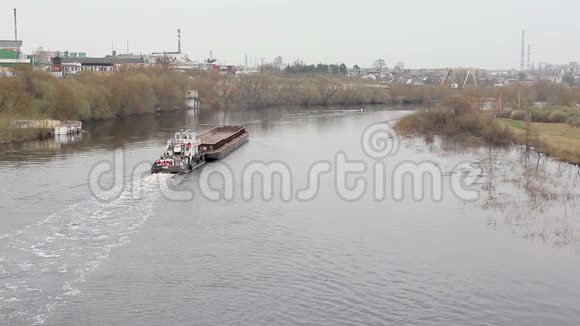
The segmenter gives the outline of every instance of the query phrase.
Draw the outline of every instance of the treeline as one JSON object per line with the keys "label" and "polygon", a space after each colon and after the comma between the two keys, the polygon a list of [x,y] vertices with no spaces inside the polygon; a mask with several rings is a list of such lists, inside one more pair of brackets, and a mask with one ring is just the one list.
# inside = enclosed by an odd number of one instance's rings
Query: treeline
{"label": "treeline", "polygon": [[132,69],[109,74],[86,72],[70,78],[56,78],[45,72],[35,71],[26,67],[18,67],[15,72],[15,76],[0,78],[0,116],[8,116],[21,118],[45,118],[65,120],[74,119],[85,120],[110,118],[120,116],[153,112],[157,110],[174,110],[185,105],[185,95],[191,84],[191,80],[185,74],[155,69]]}
{"label": "treeline", "polygon": [[93,120],[179,109],[185,106],[185,95],[188,90],[199,90],[202,107],[213,109],[224,109],[234,107],[258,107],[304,105],[341,105],[386,103],[391,99],[387,89],[347,79],[343,76],[335,76],[326,74],[302,75],[272,74],[264,73],[249,75],[226,76],[208,72],[201,72],[191,75],[182,72],[170,71],[163,69],[125,69],[118,72],[105,74],[87,71],[75,76],[56,78],[45,72],[34,71],[25,67],[17,67],[14,76],[0,78],[0,141],[5,142],[41,137],[45,131],[10,128],[12,121],[22,119]]}
{"label": "treeline", "polygon": [[346,75],[348,72],[348,67],[343,63],[339,64],[326,64],[320,63],[316,65],[312,64],[305,64],[301,61],[296,61],[291,65],[287,65],[284,69],[284,73],[297,74],[314,74],[312,73],[321,74],[339,74]]}
{"label": "treeline", "polygon": [[319,105],[343,105],[388,103],[392,100],[388,90],[375,84],[364,84],[359,80],[348,79],[343,76],[337,76],[317,74],[305,76],[301,75],[271,74],[266,73],[231,77],[219,76],[214,74],[204,73],[197,77],[193,82],[193,87],[199,90],[203,105],[211,108],[218,109],[232,107],[248,107],[252,108],[274,106],[289,106],[298,105],[302,106]]}
{"label": "treeline", "polygon": [[[344,63],[338,64],[327,64],[323,63],[313,64],[307,64],[300,60],[296,60],[292,63],[287,64],[283,62],[283,58],[278,56],[274,58],[272,62],[263,62],[256,67],[262,73],[276,73],[299,74],[325,74],[346,75],[349,73],[348,68]],[[361,69],[357,64],[352,67],[353,72],[360,73]]]}
{"label": "treeline", "polygon": [[248,75],[226,76],[210,72],[201,72],[191,75],[181,72],[169,71],[162,69],[128,69],[109,74],[86,72],[65,78],[56,78],[45,72],[34,71],[24,67],[18,67],[13,77],[0,78],[0,117],[37,118],[68,120],[73,119],[84,120],[103,119],[129,115],[149,113],[180,108],[185,105],[185,93],[190,89],[199,90],[202,106],[214,109],[221,109],[235,106],[246,107],[258,107],[288,105],[339,105],[385,103],[391,98],[386,88],[341,76],[323,74],[303,75],[272,74],[266,73]]}
{"label": "treeline", "polygon": [[491,99],[501,101],[504,108],[513,110],[520,109],[524,109],[540,105],[549,106],[576,107],[580,102],[580,88],[546,82],[541,82],[531,86],[520,86],[516,85],[501,87],[479,87],[481,88],[470,87],[462,89],[455,89],[437,86],[417,86],[393,85],[390,89],[390,95],[394,98],[398,98],[406,101],[424,103],[422,104],[429,105],[450,96],[463,96],[470,99],[475,102],[481,102],[487,99]]}
{"label": "treeline", "polygon": [[[245,75],[227,76],[209,72],[190,74],[162,69],[128,69],[108,74],[83,72],[79,75],[65,78],[55,78],[44,72],[39,72],[23,67],[17,68],[15,76],[0,78],[0,119],[46,118],[63,120],[74,119],[87,120],[108,118],[182,108],[185,104],[185,94],[189,89],[199,90],[202,106],[213,109],[236,107],[257,107],[303,105],[340,105],[394,103],[414,103],[429,107],[450,96],[462,96],[469,99],[474,103],[480,103],[489,98],[501,99],[505,110],[524,110],[540,102],[550,106],[558,106],[567,114],[577,116],[574,110],[567,111],[563,108],[575,108],[580,101],[580,92],[578,88],[546,83],[539,83],[530,87],[517,86],[455,89],[433,86],[388,85],[381,83],[346,77],[339,72],[346,67],[321,64],[317,66],[309,65],[308,71],[315,69],[313,74],[258,73]],[[301,69],[306,66],[298,61],[289,67]],[[550,115],[559,121],[563,119],[560,111]]]}

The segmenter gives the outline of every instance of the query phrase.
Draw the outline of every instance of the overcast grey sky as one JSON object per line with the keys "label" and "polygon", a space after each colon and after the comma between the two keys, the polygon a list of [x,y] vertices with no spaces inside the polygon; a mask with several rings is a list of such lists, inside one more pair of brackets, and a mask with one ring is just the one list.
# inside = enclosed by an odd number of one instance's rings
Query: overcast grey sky
{"label": "overcast grey sky", "polygon": [[92,56],[100,56],[110,53],[112,39],[118,52],[125,52],[128,39],[131,52],[142,53],[157,51],[172,51],[176,49],[176,28],[182,28],[183,50],[196,60],[206,58],[211,49],[221,62],[243,63],[246,51],[250,57],[270,59],[280,54],[287,63],[299,57],[309,63],[335,63],[344,62],[348,65],[370,66],[375,59],[384,57],[390,67],[398,61],[404,61],[408,67],[475,66],[485,68],[519,68],[521,29],[525,27],[533,48],[532,61],[560,63],[580,60],[580,0],[359,0],[355,1],[321,0],[102,0],[95,1],[75,0],[1,0],[0,5],[0,38],[13,38],[12,9],[18,8],[19,36],[24,42],[25,52],[41,45],[46,49],[86,52]]}

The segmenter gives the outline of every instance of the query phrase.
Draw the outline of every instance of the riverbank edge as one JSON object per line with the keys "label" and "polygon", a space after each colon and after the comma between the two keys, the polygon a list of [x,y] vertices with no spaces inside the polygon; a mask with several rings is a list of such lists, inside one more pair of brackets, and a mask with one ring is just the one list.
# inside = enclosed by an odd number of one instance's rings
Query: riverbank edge
{"label": "riverbank edge", "polygon": [[[530,123],[502,118],[495,118],[488,112],[470,113],[471,119],[462,119],[460,115],[451,114],[445,118],[433,114],[440,114],[444,111],[419,111],[398,120],[395,125],[395,129],[401,136],[406,138],[439,136],[453,141],[457,141],[474,146],[488,145],[493,146],[508,146],[512,145],[523,146],[529,149],[563,163],[580,166],[580,129],[563,123]],[[446,128],[451,125],[455,128],[450,131]],[[477,124],[472,123],[479,120]]]}
{"label": "riverbank edge", "polygon": [[[255,105],[251,106],[237,105],[233,110],[246,109],[259,109],[283,107],[294,107],[298,108],[334,106],[343,107],[362,105],[416,105],[421,104],[421,101],[413,98],[391,98],[386,101],[372,101],[361,103],[334,103],[330,104],[326,103],[303,105],[298,104],[276,105],[267,105],[263,106]],[[53,135],[45,130],[31,130],[31,135],[27,136],[10,139],[4,139],[0,138],[0,145],[5,145],[31,141],[44,140],[53,137]],[[194,110],[185,106],[178,108],[160,111],[155,111],[130,114],[107,118],[81,120],[85,122],[105,121],[130,117],[152,115],[167,112],[174,112],[192,110]],[[203,102],[199,110],[212,110],[211,108],[203,105]]]}

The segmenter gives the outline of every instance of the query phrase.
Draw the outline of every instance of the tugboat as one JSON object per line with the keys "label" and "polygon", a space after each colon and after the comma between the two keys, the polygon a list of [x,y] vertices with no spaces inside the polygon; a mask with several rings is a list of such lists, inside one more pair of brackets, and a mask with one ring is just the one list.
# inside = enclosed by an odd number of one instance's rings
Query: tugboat
{"label": "tugboat", "polygon": [[150,173],[166,173],[177,174],[188,173],[207,162],[221,159],[245,143],[249,140],[249,134],[244,127],[238,126],[223,126],[211,129],[198,135],[190,130],[177,132],[174,138],[168,141],[166,149],[159,159],[154,162]]}
{"label": "tugboat", "polygon": [[165,152],[161,155],[159,159],[155,161],[151,169],[151,173],[161,173],[180,174],[189,172],[205,163],[205,154],[200,152],[199,153],[200,138],[194,133],[188,130],[175,133],[174,139],[168,140]]}

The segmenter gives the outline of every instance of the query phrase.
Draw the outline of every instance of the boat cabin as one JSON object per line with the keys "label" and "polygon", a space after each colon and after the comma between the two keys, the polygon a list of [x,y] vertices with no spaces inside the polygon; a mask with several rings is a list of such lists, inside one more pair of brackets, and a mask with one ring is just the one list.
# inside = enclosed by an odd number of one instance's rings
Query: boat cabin
{"label": "boat cabin", "polygon": [[198,152],[198,148],[201,142],[199,138],[196,133],[186,130],[188,131],[182,131],[175,133],[174,138],[168,141],[165,157],[177,158],[175,157],[191,158],[195,156]]}

